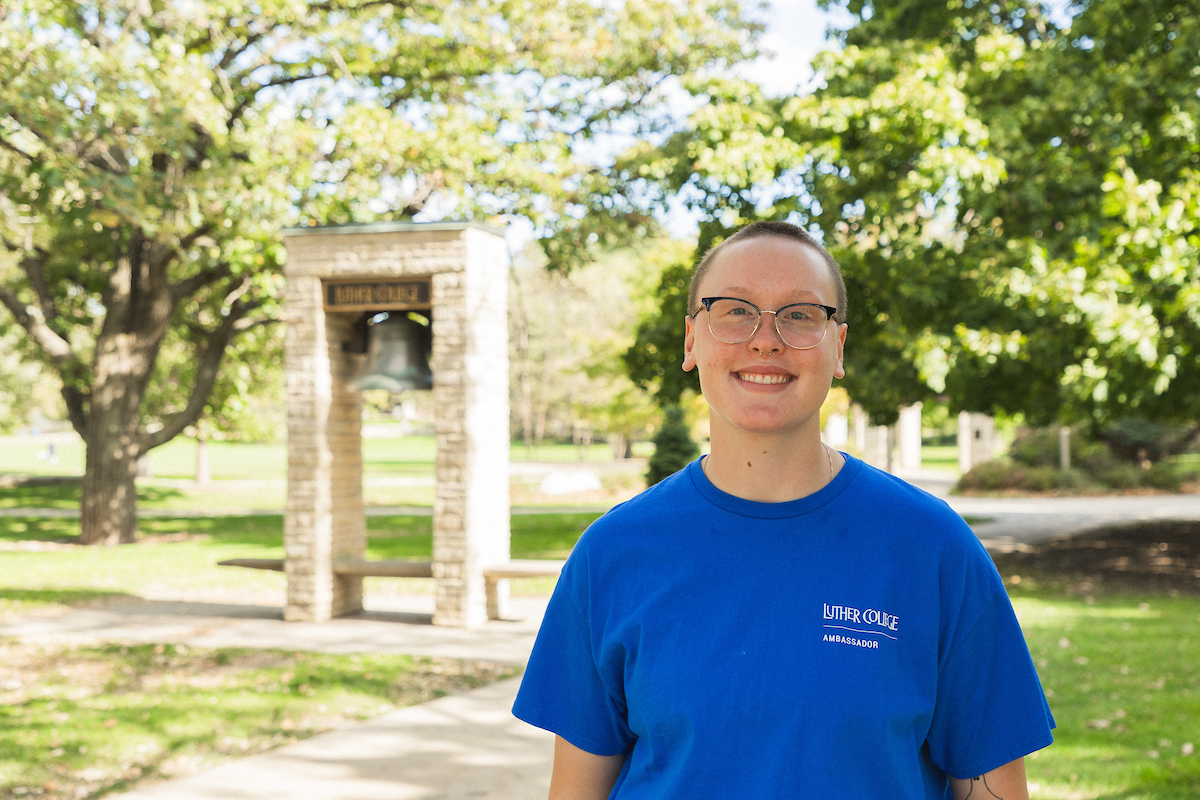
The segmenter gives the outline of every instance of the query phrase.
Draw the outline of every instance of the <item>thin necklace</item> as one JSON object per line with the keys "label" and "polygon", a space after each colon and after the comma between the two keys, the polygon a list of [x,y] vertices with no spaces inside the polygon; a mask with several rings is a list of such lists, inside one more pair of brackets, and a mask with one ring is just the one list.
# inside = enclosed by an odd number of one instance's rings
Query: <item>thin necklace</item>
{"label": "thin necklace", "polygon": [[[829,472],[829,477],[828,482],[832,482],[833,478],[833,470],[832,457],[830,449],[826,444],[822,442],[823,450],[826,452]],[[707,455],[701,461],[701,466],[702,472],[707,478]]]}

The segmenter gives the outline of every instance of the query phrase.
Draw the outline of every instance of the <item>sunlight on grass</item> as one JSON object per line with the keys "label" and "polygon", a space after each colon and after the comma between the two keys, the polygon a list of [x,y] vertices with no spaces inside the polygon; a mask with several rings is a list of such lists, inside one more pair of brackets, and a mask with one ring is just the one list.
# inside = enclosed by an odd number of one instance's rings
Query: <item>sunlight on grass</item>
{"label": "sunlight on grass", "polygon": [[1194,752],[1200,738],[1200,598],[1120,595],[1094,598],[1065,597],[1029,592],[1015,594],[1014,603],[1058,725],[1053,745],[1027,759],[1032,798],[1049,798],[1181,800],[1200,796],[1200,757]]}
{"label": "sunlight on grass", "polygon": [[[277,515],[244,516],[144,518],[139,523],[141,537],[151,537],[139,545],[93,548],[66,546],[46,551],[13,551],[0,553],[4,566],[0,587],[0,619],[52,606],[74,606],[96,601],[106,594],[123,593],[160,598],[209,598],[232,592],[244,597],[282,598],[286,580],[283,573],[216,566],[218,561],[234,558],[283,558],[282,517]],[[599,512],[514,515],[511,522],[511,554],[518,559],[565,559],[581,533]],[[368,559],[430,560],[432,556],[432,518],[427,515],[393,515],[368,518]],[[0,540],[20,541],[73,542],[78,538],[78,521],[69,518],[0,518]],[[379,579],[368,584],[388,587],[383,593],[427,593],[429,588],[409,580]],[[512,590],[520,595],[552,590],[553,580],[533,579],[515,582]]]}
{"label": "sunlight on grass", "polygon": [[392,710],[515,675],[517,668],[490,663],[380,655],[335,655],[235,649],[199,650],[177,645],[47,647],[9,642],[0,644],[0,726],[9,733],[0,738],[0,796],[93,797],[131,787],[140,780],[188,774],[221,761],[256,753]]}

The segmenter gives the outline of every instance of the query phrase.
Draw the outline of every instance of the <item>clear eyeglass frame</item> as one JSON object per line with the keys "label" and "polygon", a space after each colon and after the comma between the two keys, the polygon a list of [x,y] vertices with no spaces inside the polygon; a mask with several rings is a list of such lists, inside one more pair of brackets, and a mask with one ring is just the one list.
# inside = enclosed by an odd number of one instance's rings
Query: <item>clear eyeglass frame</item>
{"label": "clear eyeglass frame", "polygon": [[[708,329],[715,339],[727,344],[739,344],[750,340],[760,329],[763,314],[768,313],[773,314],[775,331],[783,343],[791,349],[804,350],[815,348],[823,342],[828,330],[828,321],[832,319],[837,312],[835,307],[814,303],[794,303],[786,305],[774,311],[764,311],[754,304],[741,298],[716,296],[701,298],[703,309],[709,312]],[[796,307],[819,309],[826,314],[819,338],[810,344],[792,344],[779,324],[780,313]],[[717,333],[713,326],[712,306],[719,301],[735,301],[755,310],[755,324],[748,334],[740,338],[732,339]],[[699,313],[702,308],[697,308],[692,317]]]}

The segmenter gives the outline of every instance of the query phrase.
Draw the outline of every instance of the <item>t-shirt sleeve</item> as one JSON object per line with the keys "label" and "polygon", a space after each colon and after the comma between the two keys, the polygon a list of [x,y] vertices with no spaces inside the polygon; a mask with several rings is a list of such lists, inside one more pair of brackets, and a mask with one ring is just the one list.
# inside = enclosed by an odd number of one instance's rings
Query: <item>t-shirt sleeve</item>
{"label": "t-shirt sleeve", "polygon": [[1000,588],[993,596],[976,624],[960,639],[946,659],[939,675],[936,706],[927,740],[932,760],[952,777],[964,779],[980,775],[1051,744],[1055,725],[1027,646],[1006,593]]}
{"label": "t-shirt sleeve", "polygon": [[533,725],[553,732],[585,751],[599,755],[616,755],[626,752],[636,738],[626,723],[626,709],[620,690],[621,675],[602,676],[594,655],[598,644],[591,625],[572,597],[573,589],[586,584],[580,557],[568,562],[551,599],[541,626],[513,708],[515,716]]}

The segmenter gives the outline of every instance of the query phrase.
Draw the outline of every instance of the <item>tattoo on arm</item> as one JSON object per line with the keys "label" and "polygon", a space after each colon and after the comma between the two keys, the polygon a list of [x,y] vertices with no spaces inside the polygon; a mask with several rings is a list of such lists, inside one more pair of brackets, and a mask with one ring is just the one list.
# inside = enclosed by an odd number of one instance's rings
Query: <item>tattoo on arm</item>
{"label": "tattoo on arm", "polygon": [[970,778],[970,790],[966,797],[970,800],[988,800],[988,798],[995,798],[995,800],[1004,800],[1000,796],[996,795],[987,784],[986,776],[982,775]]}

